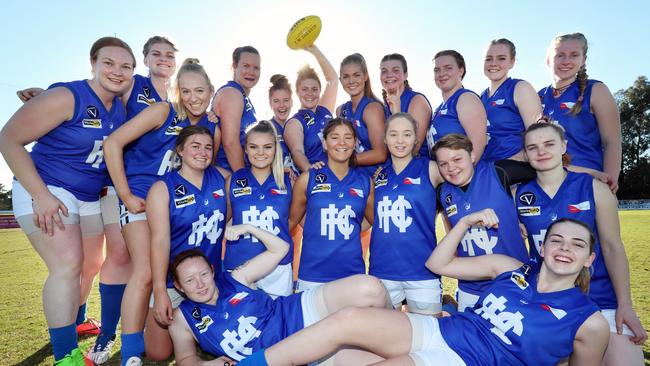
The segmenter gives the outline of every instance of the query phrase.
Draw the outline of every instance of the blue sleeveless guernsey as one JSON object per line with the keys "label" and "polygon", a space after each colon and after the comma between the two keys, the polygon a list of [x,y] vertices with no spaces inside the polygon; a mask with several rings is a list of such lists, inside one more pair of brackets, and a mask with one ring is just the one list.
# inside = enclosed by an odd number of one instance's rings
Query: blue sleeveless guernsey
{"label": "blue sleeveless guernsey", "polygon": [[581,112],[574,116],[569,112],[579,98],[579,85],[577,81],[572,84],[557,98],[553,98],[553,87],[549,86],[539,91],[544,115],[550,116],[554,120],[558,121],[566,131],[567,145],[567,152],[571,157],[572,164],[597,170],[603,172],[603,148],[597,121],[595,116],[591,111],[591,106],[590,102],[593,85],[600,81],[588,80],[583,99]]}
{"label": "blue sleeveless guernsey", "polygon": [[[175,170],[165,175],[161,180],[166,184],[169,195],[170,230],[170,251],[169,262],[171,263],[176,256],[187,249],[198,249],[202,251],[216,270],[221,269],[221,245],[224,233],[226,212],[225,181],[220,172],[211,165],[205,172],[200,190],[184,178]],[[172,276],[168,275],[167,288],[173,288]]]}
{"label": "blue sleeveless guernsey", "polygon": [[273,117],[271,121],[276,129],[278,135],[279,143],[282,149],[283,155],[283,164],[284,168],[291,168],[294,172],[299,173],[294,164],[289,150],[284,139],[284,126],[282,125]]}
{"label": "blue sleeveless guernsey", "polygon": [[141,75],[136,74],[134,77],[132,89],[126,105],[127,119],[128,120],[134,117],[147,107],[155,103],[164,101],[156,91],[151,81],[150,77],[146,77]]}
{"label": "blue sleeveless guernsey", "polygon": [[569,356],[573,351],[573,344],[576,333],[581,326],[598,308],[576,287],[556,292],[541,293],[537,291],[537,277],[540,269],[536,263],[530,263],[514,271],[500,274],[489,288],[483,293],[472,311],[460,312],[449,317],[437,319],[444,341],[469,365],[482,365],[486,366],[499,365],[515,366],[534,365],[556,365],[560,360]]}
{"label": "blue sleeveless guernsey", "polygon": [[411,161],[400,174],[396,174],[389,159],[375,179],[374,208],[374,226],[371,234],[370,247],[370,261],[369,274],[388,280],[402,281],[428,280],[440,277],[425,268],[425,262],[436,245],[435,225],[436,203],[436,193],[429,180],[429,158],[416,158]]}
{"label": "blue sleeveless guernsey", "polygon": [[[497,175],[494,164],[481,161],[475,167],[474,173],[466,193],[460,188],[444,182],[440,187],[440,197],[445,214],[452,226],[456,225],[463,216],[491,207],[499,218],[499,227],[487,229],[476,226],[471,227],[464,236],[457,252],[458,257],[469,257],[487,254],[504,254],[524,262],[528,261],[528,255],[525,244],[521,236],[518,222],[516,209],[511,197],[507,194]],[[464,291],[479,296],[492,281],[467,281],[459,280],[459,288]]]}
{"label": "blue sleeveless guernsey", "polygon": [[[285,189],[280,189],[276,183],[272,173],[261,185],[248,168],[242,168],[231,175],[229,195],[232,213],[232,225],[251,224],[270,232],[284,240],[291,245],[289,252],[281,261],[282,265],[291,263],[293,256],[293,250],[292,239],[288,227],[289,209],[291,202],[291,187],[288,175],[284,176]],[[253,236],[247,234],[236,241],[227,241],[224,262],[224,269],[229,270],[233,269],[266,250],[265,246]]]}
{"label": "blue sleeveless guernsey", "polygon": [[188,299],[183,300],[179,307],[188,325],[202,350],[216,356],[227,356],[235,360],[239,361],[257,351],[269,347],[303,328],[304,324],[301,303],[301,293],[284,297],[280,296],[275,300],[261,290],[248,288],[233,278],[230,272],[224,272],[217,279],[217,285],[219,292],[216,304],[196,303]]}
{"label": "blue sleeveless guernsey", "polygon": [[315,112],[309,109],[301,109],[292,117],[301,123],[303,131],[303,142],[305,154],[310,164],[312,164],[318,161],[327,162],[327,155],[323,149],[322,143],[323,139],[323,130],[326,125],[332,118],[331,112],[327,108],[318,105]]}
{"label": "blue sleeveless guernsey", "polygon": [[465,130],[461,124],[458,116],[457,105],[460,96],[465,93],[475,93],[472,91],[461,87],[444,102],[439,105],[433,113],[430,127],[427,134],[427,141],[429,150],[431,150],[436,142],[443,137],[449,134],[456,134],[467,135]]}
{"label": "blue sleeveless guernsey", "polygon": [[307,203],[299,272],[299,279],[315,282],[328,282],[355,274],[365,273],[365,266],[363,261],[360,237],[360,231],[370,187],[370,181],[367,175],[355,168],[351,168],[346,176],[340,181],[327,165],[318,170],[310,169],[306,193]]}
{"label": "blue sleeveless guernsey", "polygon": [[102,102],[89,85],[87,79],[65,83],[55,83],[49,88],[63,87],[69,90],[74,96],[74,112],[72,118],[64,122],[37,140],[31,151],[31,156],[37,171],[45,184],[60,187],[69,191],[79,200],[88,202],[97,201],[108,175],[103,156],[102,145],[107,136],[121,126],[125,122],[126,114],[122,103],[118,97],[113,98],[110,112],[106,110]]}
{"label": "blue sleeveless guernsey", "polygon": [[[400,97],[400,112],[408,113],[409,107],[411,102],[415,96],[420,95],[424,98],[427,103],[431,107],[430,103],[424,94],[414,91],[410,88],[406,88],[402,93]],[[419,152],[419,157],[428,157],[429,153],[428,144],[424,141]],[[392,113],[388,105],[384,105],[384,114],[386,119],[392,115]],[[418,126],[418,129],[424,129],[428,131],[430,126],[430,121],[427,121],[427,126]]]}
{"label": "blue sleeveless guernsey", "polygon": [[[366,96],[364,96],[360,101],[355,110],[353,110],[353,106],[351,100],[342,105],[340,111],[342,118],[352,121],[355,127],[357,136],[357,140],[355,148],[356,153],[361,153],[372,149],[372,145],[369,136],[369,131],[366,123],[363,119],[364,112],[367,106],[371,103],[379,103],[379,102]],[[378,165],[374,165],[370,166],[359,166],[358,168],[365,172],[366,174],[371,175],[376,171]]]}
{"label": "blue sleeveless guernsey", "polygon": [[[239,138],[241,146],[243,147],[245,143],[245,132],[248,127],[257,121],[255,109],[249,98],[241,85],[234,81],[228,81],[226,84],[219,88],[217,92],[229,87],[237,90],[241,93],[243,100],[243,107],[240,125],[240,129]],[[216,161],[216,165],[225,169],[232,170],[229,164],[222,144],[221,144],[218,151]]]}
{"label": "blue sleeveless guernsey", "polygon": [[589,226],[594,233],[596,238],[595,252],[596,258],[591,268],[591,276],[589,296],[601,309],[617,309],[617,303],[615,293],[605,264],[598,237],[598,230],[596,222],[596,205],[593,190],[593,177],[585,173],[567,172],[566,178],[553,198],[549,197],[538,184],[536,179],[517,187],[516,202],[520,220],[526,228],[531,251],[531,259],[541,261],[540,250],[548,226],[557,219],[564,218],[570,218],[580,220]]}
{"label": "blue sleeveless guernsey", "polygon": [[519,110],[515,103],[515,99],[514,95],[516,86],[520,79],[507,78],[497,89],[492,96],[489,96],[489,88],[484,91],[481,95],[481,100],[486,111],[488,120],[487,127],[487,131],[489,139],[482,158],[489,161],[495,161],[509,158],[519,152],[523,147],[523,133],[525,126]]}
{"label": "blue sleeveless guernsey", "polygon": [[[174,150],[174,146],[177,136],[184,127],[191,125],[189,119],[179,121],[173,108],[170,103],[170,111],[165,121],[159,128],[149,131],[131,144],[124,154],[125,171],[129,186],[133,194],[141,198],[145,198],[151,185],[163,175],[169,172],[178,165],[179,161]],[[204,115],[197,124],[209,128],[214,135],[216,124],[208,120],[207,115]]]}

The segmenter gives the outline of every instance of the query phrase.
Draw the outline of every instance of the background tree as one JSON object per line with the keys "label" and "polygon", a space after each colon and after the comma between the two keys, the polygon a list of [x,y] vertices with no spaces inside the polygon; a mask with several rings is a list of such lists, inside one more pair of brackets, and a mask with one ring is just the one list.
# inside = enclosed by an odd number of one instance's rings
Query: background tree
{"label": "background tree", "polygon": [[6,190],[6,189],[2,183],[0,183],[0,210],[12,210],[11,195],[11,190]]}
{"label": "background tree", "polygon": [[620,113],[622,133],[622,150],[623,156],[622,173],[620,179],[620,189],[618,193],[619,199],[631,199],[650,198],[650,156],[649,152],[650,146],[650,84],[646,76],[639,76],[632,86],[624,90],[620,90],[615,95]]}

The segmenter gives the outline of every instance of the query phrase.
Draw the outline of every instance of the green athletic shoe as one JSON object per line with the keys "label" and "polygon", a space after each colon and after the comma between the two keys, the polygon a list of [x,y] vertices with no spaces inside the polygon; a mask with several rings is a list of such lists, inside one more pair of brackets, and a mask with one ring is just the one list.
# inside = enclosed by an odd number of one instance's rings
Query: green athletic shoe
{"label": "green athletic shoe", "polygon": [[67,355],[63,358],[55,362],[54,366],[86,366],[83,356],[79,348],[75,348],[71,353]]}

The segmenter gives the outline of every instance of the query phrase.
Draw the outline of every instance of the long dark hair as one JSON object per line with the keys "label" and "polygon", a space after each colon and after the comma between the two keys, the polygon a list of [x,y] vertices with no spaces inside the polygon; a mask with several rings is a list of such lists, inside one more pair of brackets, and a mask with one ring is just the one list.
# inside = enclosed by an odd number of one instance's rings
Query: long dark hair
{"label": "long dark hair", "polygon": [[[328,135],[338,126],[345,126],[349,128],[353,135],[355,142],[355,146],[356,148],[357,134],[356,130],[352,121],[342,118],[338,117],[329,121],[326,125],[323,130],[323,139],[326,140]],[[349,166],[356,166],[356,153],[354,150],[349,160]]]}

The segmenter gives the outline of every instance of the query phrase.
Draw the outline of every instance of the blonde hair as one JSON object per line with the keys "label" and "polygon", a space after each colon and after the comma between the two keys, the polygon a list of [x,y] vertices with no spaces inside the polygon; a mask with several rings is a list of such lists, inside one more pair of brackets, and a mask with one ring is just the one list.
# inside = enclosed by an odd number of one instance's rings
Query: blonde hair
{"label": "blonde hair", "polygon": [[275,147],[275,152],[271,166],[272,174],[277,186],[282,190],[286,189],[284,178],[284,170],[283,151],[279,141],[280,140],[276,129],[273,123],[266,120],[262,120],[253,124],[246,129],[245,138],[245,144],[248,143],[249,136],[253,133],[263,133],[271,135],[273,139]]}
{"label": "blonde hair", "polygon": [[297,77],[295,85],[296,89],[296,92],[299,92],[299,88],[301,83],[306,80],[312,79],[316,81],[320,89],[321,87],[321,83],[318,75],[315,70],[308,65],[304,65],[297,73]]}
{"label": "blonde hair", "polygon": [[174,108],[180,121],[187,118],[188,114],[186,109],[181,100],[181,94],[179,82],[181,76],[186,73],[191,72],[197,73],[202,76],[203,76],[210,89],[211,93],[214,89],[209,77],[197,58],[188,58],[183,61],[182,67],[177,72],[174,90],[175,94]]}

